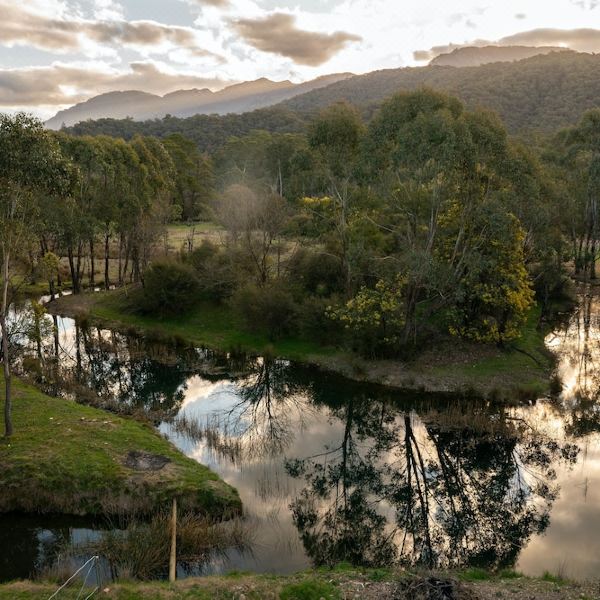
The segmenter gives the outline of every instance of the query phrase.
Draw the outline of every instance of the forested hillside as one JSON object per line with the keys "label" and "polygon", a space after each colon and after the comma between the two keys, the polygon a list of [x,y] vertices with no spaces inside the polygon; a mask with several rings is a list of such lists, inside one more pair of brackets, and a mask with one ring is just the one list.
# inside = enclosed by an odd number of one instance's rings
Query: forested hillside
{"label": "forested hillside", "polygon": [[74,126],[62,130],[73,135],[107,135],[128,140],[137,134],[154,136],[162,138],[176,133],[184,135],[195,142],[202,152],[212,152],[222,147],[231,136],[242,136],[254,130],[263,130],[280,133],[295,133],[303,130],[306,125],[306,116],[279,105],[242,114],[230,114],[225,116],[211,115],[197,115],[187,118],[168,116],[164,118],[145,121],[135,121],[131,119],[111,119],[107,118],[82,122]]}
{"label": "forested hillside", "polygon": [[562,52],[538,56],[516,62],[493,63],[475,67],[461,67],[432,66],[378,71],[355,77],[297,97],[284,103],[290,109],[302,112],[318,110],[340,100],[346,100],[360,106],[379,103],[391,94],[400,91],[408,91],[423,87],[427,87],[457,95],[470,109],[483,107],[497,111],[510,133],[532,130],[552,131],[575,123],[586,110],[598,106],[600,99],[600,56],[573,52]]}
{"label": "forested hillside", "polygon": [[130,120],[103,119],[84,122],[66,129],[71,133],[78,135],[106,134],[130,139],[135,133],[162,137],[175,133],[182,133],[194,141],[201,151],[213,151],[222,146],[229,137],[243,135],[255,129],[284,133],[303,131],[310,116],[337,101],[345,100],[359,107],[363,117],[369,119],[381,102],[392,93],[427,87],[456,95],[471,109],[482,107],[494,110],[500,115],[510,134],[532,131],[552,132],[562,127],[575,124],[586,110],[598,106],[600,97],[600,56],[571,52],[560,52],[515,62],[496,63],[473,67],[434,66],[385,70],[354,77],[296,97],[277,106],[242,114],[217,115],[198,115],[188,118],[169,117],[141,122]]}

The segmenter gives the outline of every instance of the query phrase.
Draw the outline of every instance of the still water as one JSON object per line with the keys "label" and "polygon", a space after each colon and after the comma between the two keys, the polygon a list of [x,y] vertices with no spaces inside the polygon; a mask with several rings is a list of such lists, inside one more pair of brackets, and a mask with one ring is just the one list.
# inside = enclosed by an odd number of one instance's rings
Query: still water
{"label": "still water", "polygon": [[[29,356],[21,366],[36,374],[36,365],[57,363],[61,366],[38,373],[39,384],[48,391],[126,412],[147,411],[163,434],[187,455],[207,465],[239,491],[253,534],[252,551],[228,553],[196,566],[194,573],[215,573],[235,569],[284,574],[314,565],[346,561],[363,565],[420,564],[439,567],[477,566],[497,568],[514,567],[533,576],[548,570],[579,578],[598,576],[600,564],[600,301],[582,288],[579,308],[547,338],[547,345],[559,354],[558,372],[564,388],[559,397],[508,407],[481,401],[395,391],[380,387],[360,384],[282,360],[218,354],[202,349],[184,348],[83,325],[67,318],[45,317],[41,345],[22,340]],[[0,560],[0,580],[29,576],[56,561],[63,543],[93,538],[107,523],[63,517],[24,517],[0,516],[0,547],[11,548],[10,560]],[[22,308],[14,317],[27,322],[27,308]]]}

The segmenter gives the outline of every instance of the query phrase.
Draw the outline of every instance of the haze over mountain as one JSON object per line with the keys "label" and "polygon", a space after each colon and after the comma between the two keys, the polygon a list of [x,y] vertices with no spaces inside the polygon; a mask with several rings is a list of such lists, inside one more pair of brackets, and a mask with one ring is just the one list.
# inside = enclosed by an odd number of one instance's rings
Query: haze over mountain
{"label": "haze over mountain", "polygon": [[560,52],[569,51],[566,48],[554,46],[542,46],[538,47],[526,46],[501,46],[490,45],[482,47],[474,46],[470,46],[457,48],[450,52],[441,54],[432,59],[428,65],[463,67],[478,66],[485,64],[496,62],[513,62],[539,55],[554,52]]}
{"label": "haze over mountain", "polygon": [[64,125],[69,126],[83,121],[108,117],[119,119],[130,117],[137,121],[163,117],[168,114],[180,117],[186,117],[198,114],[215,114],[242,113],[273,105],[290,98],[351,77],[351,73],[339,73],[323,76],[307,82],[296,84],[288,80],[277,82],[264,78],[253,81],[231,85],[217,92],[206,89],[180,90],[161,96],[140,91],[118,91],[105,93],[61,111],[46,122],[46,126],[53,129],[58,129]]}

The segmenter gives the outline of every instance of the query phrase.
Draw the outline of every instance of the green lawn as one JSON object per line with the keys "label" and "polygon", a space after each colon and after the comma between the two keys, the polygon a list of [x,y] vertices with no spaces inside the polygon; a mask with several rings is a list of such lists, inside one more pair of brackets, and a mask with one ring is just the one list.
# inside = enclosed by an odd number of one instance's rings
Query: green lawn
{"label": "green lawn", "polygon": [[[14,378],[14,396],[13,409],[14,434],[10,439],[0,438],[0,511],[53,512],[72,514],[95,514],[120,513],[132,510],[147,512],[167,507],[172,497],[177,495],[183,507],[217,515],[240,509],[240,502],[237,492],[206,467],[186,457],[148,425],[67,400],[50,397]],[[169,462],[158,471],[139,471],[128,467],[123,463],[130,451],[139,451],[168,458]]]}

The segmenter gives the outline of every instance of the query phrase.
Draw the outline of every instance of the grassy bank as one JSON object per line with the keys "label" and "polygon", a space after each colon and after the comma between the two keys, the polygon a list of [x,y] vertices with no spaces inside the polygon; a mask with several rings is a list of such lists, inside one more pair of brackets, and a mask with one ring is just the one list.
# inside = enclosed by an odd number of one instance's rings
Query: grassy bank
{"label": "grassy bank", "polygon": [[[105,584],[101,597],[116,600],[172,600],[179,599],[212,600],[337,600],[348,599],[379,600],[430,600],[436,598],[451,598],[455,600],[489,600],[501,598],[516,600],[592,600],[600,597],[598,583],[576,583],[549,576],[537,579],[523,577],[513,572],[493,576],[480,572],[411,574],[380,569],[361,571],[344,568],[309,572],[286,576],[232,574],[224,577],[191,578],[172,584],[160,582]],[[48,583],[17,582],[0,586],[0,600],[47,599],[58,585]]]}
{"label": "grassy bank", "polygon": [[548,328],[539,327],[540,310],[536,307],[530,312],[522,337],[506,349],[467,342],[456,338],[442,339],[410,361],[383,360],[373,361],[333,348],[295,337],[272,341],[265,335],[248,332],[237,314],[226,305],[201,303],[187,313],[163,319],[134,314],[125,307],[126,289],[116,291],[60,298],[49,306],[50,312],[70,316],[84,316],[117,328],[132,328],[140,333],[155,336],[177,337],[195,345],[224,350],[239,349],[261,354],[267,350],[277,356],[312,364],[337,372],[354,379],[380,383],[394,387],[435,392],[467,392],[503,399],[511,399],[517,396],[533,396],[548,392],[553,359],[543,343]]}
{"label": "grassy bank", "polygon": [[239,511],[241,506],[237,492],[206,467],[183,455],[150,426],[67,400],[50,397],[14,378],[13,416],[15,432],[10,440],[0,439],[0,512],[15,511],[75,514],[123,514],[131,511],[148,512],[168,506],[171,498],[176,495],[183,507],[216,515]]}

